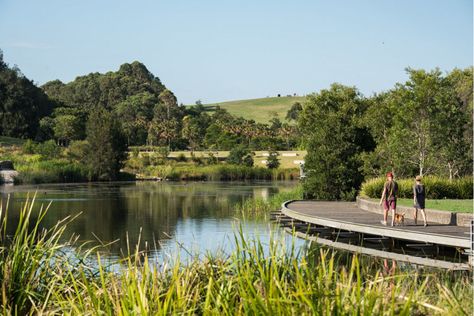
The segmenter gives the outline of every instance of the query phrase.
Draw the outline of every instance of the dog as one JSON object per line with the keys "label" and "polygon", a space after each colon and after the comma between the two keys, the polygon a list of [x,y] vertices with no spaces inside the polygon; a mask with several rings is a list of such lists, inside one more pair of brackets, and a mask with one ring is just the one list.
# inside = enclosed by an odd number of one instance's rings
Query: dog
{"label": "dog", "polygon": [[395,226],[404,226],[404,221],[405,213],[401,214],[395,214],[394,223]]}

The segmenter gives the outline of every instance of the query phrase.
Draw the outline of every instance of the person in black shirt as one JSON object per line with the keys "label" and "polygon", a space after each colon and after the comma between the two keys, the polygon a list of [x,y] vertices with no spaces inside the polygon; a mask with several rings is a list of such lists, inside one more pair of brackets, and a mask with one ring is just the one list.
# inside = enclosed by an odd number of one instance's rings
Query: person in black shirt
{"label": "person in black shirt", "polygon": [[425,191],[424,186],[421,182],[421,178],[420,176],[416,176],[415,181],[416,181],[414,187],[413,185],[414,201],[414,221],[416,226],[417,224],[417,217],[418,209],[420,209],[423,217],[424,223],[425,228],[427,225],[425,210]]}

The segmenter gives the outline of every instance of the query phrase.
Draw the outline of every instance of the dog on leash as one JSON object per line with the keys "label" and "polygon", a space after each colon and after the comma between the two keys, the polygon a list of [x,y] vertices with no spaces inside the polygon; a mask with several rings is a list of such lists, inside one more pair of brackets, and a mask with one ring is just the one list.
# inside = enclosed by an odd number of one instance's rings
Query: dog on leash
{"label": "dog on leash", "polygon": [[404,223],[405,213],[401,214],[395,214],[394,223],[395,226],[404,226]]}

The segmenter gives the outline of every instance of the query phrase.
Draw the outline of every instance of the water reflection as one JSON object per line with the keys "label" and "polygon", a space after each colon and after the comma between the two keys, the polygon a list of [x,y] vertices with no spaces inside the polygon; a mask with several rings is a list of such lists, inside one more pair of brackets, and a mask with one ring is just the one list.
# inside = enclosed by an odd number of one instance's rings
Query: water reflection
{"label": "water reflection", "polygon": [[[113,256],[127,250],[127,237],[130,245],[136,245],[140,239],[142,248],[147,243],[154,250],[154,254],[159,255],[164,247],[169,252],[175,251],[180,243],[190,250],[213,250],[227,247],[229,236],[233,236],[234,219],[236,215],[235,206],[249,198],[258,197],[266,198],[280,191],[290,189],[296,184],[292,182],[256,182],[252,183],[234,182],[208,182],[174,183],[140,182],[136,183],[102,183],[59,185],[21,186],[8,186],[0,187],[3,204],[10,194],[10,204],[8,218],[8,226],[12,233],[19,216],[18,211],[29,193],[37,192],[37,204],[47,204],[52,202],[50,209],[44,220],[44,225],[49,228],[65,217],[82,213],[76,220],[69,225],[66,236],[79,235],[81,240],[99,240],[106,242],[119,240],[110,247]],[[268,231],[268,226],[266,222],[255,220],[246,223],[244,229],[251,234]]]}

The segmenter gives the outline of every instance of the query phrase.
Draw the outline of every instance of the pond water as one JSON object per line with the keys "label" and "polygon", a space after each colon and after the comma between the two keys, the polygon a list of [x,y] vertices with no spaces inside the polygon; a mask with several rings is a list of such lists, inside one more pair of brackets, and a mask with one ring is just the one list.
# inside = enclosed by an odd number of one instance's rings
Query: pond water
{"label": "pond water", "polygon": [[111,257],[118,257],[127,251],[127,237],[129,246],[137,245],[140,239],[141,248],[147,244],[151,257],[172,256],[178,253],[201,253],[221,251],[228,252],[232,249],[234,233],[239,229],[239,223],[243,223],[241,227],[245,234],[267,240],[272,228],[268,220],[262,219],[248,219],[242,222],[238,219],[242,217],[236,210],[237,205],[250,198],[267,198],[279,192],[289,190],[298,182],[281,182],[192,182],[186,183],[158,182],[103,183],[0,186],[0,191],[3,203],[10,197],[7,227],[13,231],[18,220],[19,210],[28,195],[32,196],[36,192],[36,206],[52,203],[44,220],[44,226],[50,227],[67,216],[80,214],[68,227],[65,236],[78,235],[82,241],[100,241],[104,243],[117,241],[107,248]]}

